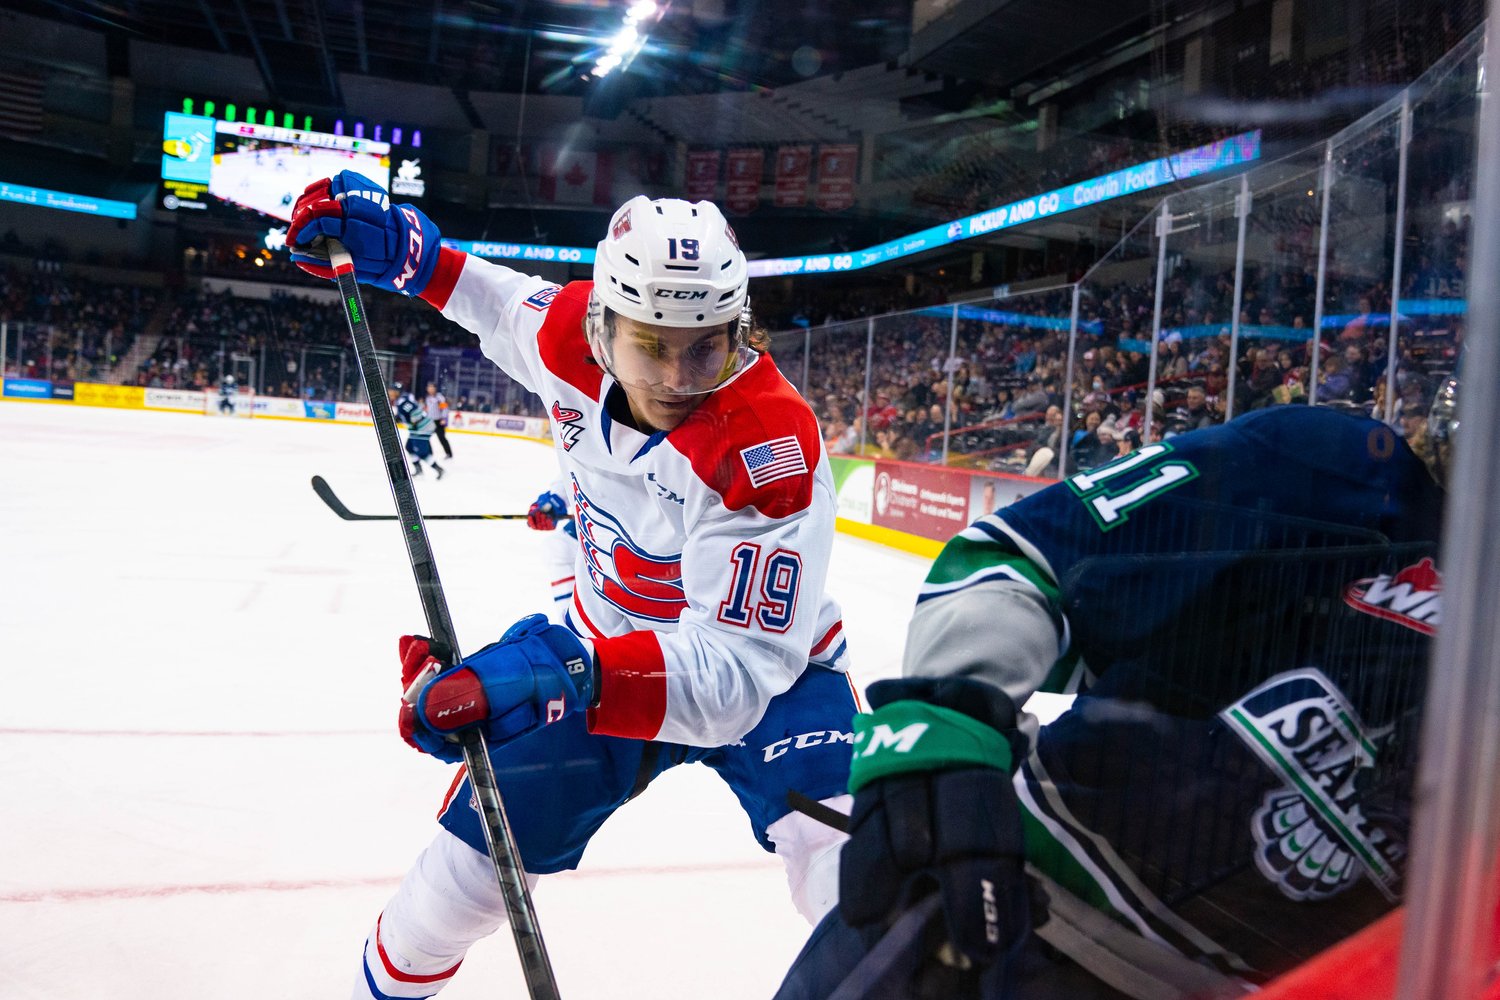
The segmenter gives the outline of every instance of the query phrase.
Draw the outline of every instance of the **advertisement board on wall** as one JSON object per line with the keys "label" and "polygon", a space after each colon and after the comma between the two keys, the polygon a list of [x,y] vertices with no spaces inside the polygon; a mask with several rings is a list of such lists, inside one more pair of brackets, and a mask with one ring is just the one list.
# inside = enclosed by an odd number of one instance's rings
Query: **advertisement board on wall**
{"label": "advertisement board on wall", "polygon": [[205,393],[200,390],[184,390],[147,387],[144,394],[144,404],[147,408],[185,412],[204,413],[206,408]]}
{"label": "advertisement board on wall", "polygon": [[44,399],[52,398],[52,386],[49,381],[23,378],[5,378],[0,391],[4,396],[19,398]]}
{"label": "advertisement board on wall", "polygon": [[951,537],[968,523],[970,477],[963,472],[904,463],[876,461],[874,474],[872,524],[929,538],[940,539]]}
{"label": "advertisement board on wall", "polygon": [[929,541],[944,542],[981,516],[1049,486],[1053,480],[836,455],[830,459],[838,498],[838,516],[841,520],[900,531]]}
{"label": "advertisement board on wall", "polygon": [[145,409],[145,391],[144,387],[78,382],[75,386],[74,402],[85,405],[132,409]]}

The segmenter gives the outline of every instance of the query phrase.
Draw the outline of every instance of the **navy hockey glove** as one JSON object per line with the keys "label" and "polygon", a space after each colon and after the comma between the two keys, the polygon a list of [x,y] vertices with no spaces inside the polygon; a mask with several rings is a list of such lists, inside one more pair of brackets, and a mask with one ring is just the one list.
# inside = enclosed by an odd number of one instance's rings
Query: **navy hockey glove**
{"label": "navy hockey glove", "polygon": [[554,530],[558,525],[558,520],[567,517],[567,505],[563,497],[550,491],[541,494],[530,506],[527,517],[527,526],[535,530],[548,531]]}
{"label": "navy hockey glove", "polygon": [[867,693],[874,712],[855,717],[855,747],[849,788],[855,796],[848,841],[841,852],[839,912],[849,926],[878,935],[921,898],[936,892],[941,897],[949,964],[985,966],[1000,958],[1028,934],[1030,898],[1025,881],[1021,815],[1010,777],[1026,740],[1015,728],[1015,710],[1006,694],[989,684],[966,678],[889,680],[872,684]]}
{"label": "navy hockey glove", "polygon": [[592,654],[572,632],[538,614],[521,619],[496,642],[474,653],[450,669],[441,669],[441,659],[432,655],[428,641],[419,637],[402,637],[403,682],[407,687],[399,725],[404,739],[413,746],[448,762],[461,758],[461,749],[446,736],[481,724],[492,746],[500,746],[590,705],[595,686]]}
{"label": "navy hockey glove", "polygon": [[386,190],[360,174],[346,169],[333,177],[311,183],[295,203],[286,239],[294,263],[307,272],[331,280],[334,276],[326,251],[317,240],[327,236],[340,241],[352,256],[358,282],[409,295],[420,295],[430,280],[437,263],[441,241],[439,229],[419,210],[408,204],[391,206]]}

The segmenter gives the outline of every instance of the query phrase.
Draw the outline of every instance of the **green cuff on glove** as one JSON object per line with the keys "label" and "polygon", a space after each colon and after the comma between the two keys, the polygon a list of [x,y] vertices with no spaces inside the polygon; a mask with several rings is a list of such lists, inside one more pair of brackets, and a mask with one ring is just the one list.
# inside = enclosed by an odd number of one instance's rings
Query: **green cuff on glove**
{"label": "green cuff on glove", "polygon": [[851,794],[873,781],[901,773],[938,771],[966,767],[991,767],[1009,772],[1013,769],[1009,742],[995,729],[960,712],[919,701],[908,700],[890,703],[869,714],[854,716],[854,751],[848,788]]}

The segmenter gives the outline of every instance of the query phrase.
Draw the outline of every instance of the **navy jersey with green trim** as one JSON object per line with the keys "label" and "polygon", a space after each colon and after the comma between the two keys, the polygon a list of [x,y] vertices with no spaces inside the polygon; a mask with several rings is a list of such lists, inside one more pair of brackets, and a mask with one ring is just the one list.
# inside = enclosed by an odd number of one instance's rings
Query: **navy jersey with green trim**
{"label": "navy jersey with green trim", "polygon": [[973,572],[975,546],[987,548],[992,564],[1042,591],[1084,692],[1065,715],[1044,729],[1018,775],[1032,860],[1060,882],[1144,935],[1254,980],[1280,972],[1363,926],[1400,899],[1417,728],[1441,584],[1434,563],[1443,496],[1419,459],[1383,424],[1316,408],[1284,407],[1251,413],[1223,426],[1177,436],[1022,500],[969,528],[966,572]]}
{"label": "navy jersey with green trim", "polygon": [[410,393],[400,396],[393,405],[396,418],[407,425],[410,430],[410,435],[416,437],[430,437],[434,432],[434,423],[426,413],[424,407]]}

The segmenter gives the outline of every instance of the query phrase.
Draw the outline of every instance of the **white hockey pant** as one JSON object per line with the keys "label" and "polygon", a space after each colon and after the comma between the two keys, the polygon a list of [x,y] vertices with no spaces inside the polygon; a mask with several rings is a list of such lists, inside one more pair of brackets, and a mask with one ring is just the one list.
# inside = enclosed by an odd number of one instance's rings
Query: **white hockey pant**
{"label": "white hockey pant", "polygon": [[[433,996],[451,980],[471,945],[499,929],[506,920],[505,904],[488,858],[442,829],[410,869],[367,937],[360,972],[351,995],[356,1000],[408,1000]],[[794,906],[814,926],[837,901],[838,857],[845,835],[795,811],[771,824],[767,831],[785,868]],[[852,807],[852,797],[843,795],[824,800],[825,804],[846,815]],[[534,889],[538,878],[527,874],[528,885]]]}

